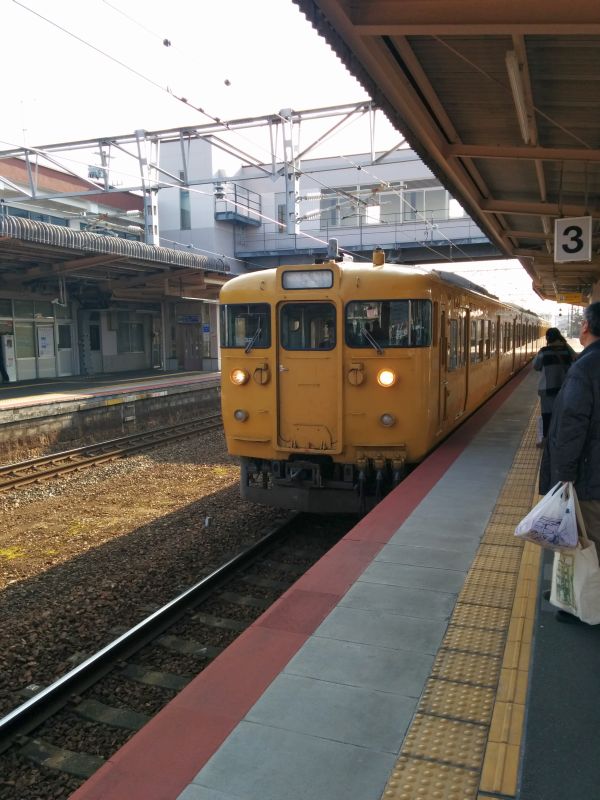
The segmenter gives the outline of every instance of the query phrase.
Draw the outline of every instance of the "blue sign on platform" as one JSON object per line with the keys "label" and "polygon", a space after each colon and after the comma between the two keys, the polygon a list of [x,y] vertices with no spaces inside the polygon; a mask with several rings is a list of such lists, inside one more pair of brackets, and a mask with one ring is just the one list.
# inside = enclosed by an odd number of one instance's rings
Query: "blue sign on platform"
{"label": "blue sign on platform", "polygon": [[208,324],[203,324],[203,333],[210,333],[210,325]]}

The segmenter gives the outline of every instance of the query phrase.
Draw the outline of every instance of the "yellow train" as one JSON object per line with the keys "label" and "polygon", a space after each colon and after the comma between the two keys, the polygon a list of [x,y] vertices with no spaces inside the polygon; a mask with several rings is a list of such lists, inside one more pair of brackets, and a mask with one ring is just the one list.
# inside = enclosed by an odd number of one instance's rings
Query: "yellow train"
{"label": "yellow train", "polygon": [[546,322],[530,312],[501,302],[481,288],[452,274],[385,264],[382,250],[375,250],[372,264],[357,263],[334,256],[322,263],[285,266],[236,277],[224,286],[220,293],[222,414],[228,450],[241,458],[241,496],[258,503],[315,512],[364,512],[402,479],[407,470],[420,461],[531,358],[543,343]]}

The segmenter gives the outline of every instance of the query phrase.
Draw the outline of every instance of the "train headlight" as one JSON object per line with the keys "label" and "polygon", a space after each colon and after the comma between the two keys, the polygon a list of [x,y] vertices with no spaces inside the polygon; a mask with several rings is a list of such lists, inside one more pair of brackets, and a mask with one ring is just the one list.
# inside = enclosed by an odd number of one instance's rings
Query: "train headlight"
{"label": "train headlight", "polygon": [[389,413],[385,413],[380,416],[380,420],[381,424],[385,427],[390,427],[394,425],[396,421],[395,415]]}
{"label": "train headlight", "polygon": [[396,375],[392,370],[388,369],[381,369],[377,375],[377,381],[380,386],[385,387],[389,387],[393,386],[396,382]]}
{"label": "train headlight", "polygon": [[234,412],[234,418],[238,421],[239,421],[243,422],[247,420],[249,415],[248,412],[242,409],[236,409]]}
{"label": "train headlight", "polygon": [[230,379],[233,384],[241,386],[248,382],[250,377],[249,372],[243,369],[234,369],[230,374]]}

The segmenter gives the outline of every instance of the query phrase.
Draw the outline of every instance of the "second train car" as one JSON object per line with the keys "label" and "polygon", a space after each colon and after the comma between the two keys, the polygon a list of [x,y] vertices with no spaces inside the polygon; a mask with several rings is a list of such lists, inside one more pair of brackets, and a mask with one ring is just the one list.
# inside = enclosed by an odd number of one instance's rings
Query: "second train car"
{"label": "second train car", "polygon": [[544,342],[545,322],[529,311],[502,302],[479,287],[452,274],[384,263],[383,251],[376,250],[371,264],[360,264],[334,256],[322,263],[283,266],[236,277],[226,284],[220,293],[222,413],[228,451],[241,458],[241,493],[244,498],[267,505],[314,512],[363,513],[393,487],[441,441],[530,360]]}

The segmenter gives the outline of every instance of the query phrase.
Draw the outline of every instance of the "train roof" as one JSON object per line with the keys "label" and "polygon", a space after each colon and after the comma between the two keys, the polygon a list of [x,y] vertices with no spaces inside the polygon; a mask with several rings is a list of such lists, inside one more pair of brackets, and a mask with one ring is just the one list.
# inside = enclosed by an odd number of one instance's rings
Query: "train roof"
{"label": "train roof", "polygon": [[486,289],[455,273],[432,269],[428,270],[418,266],[393,264],[389,263],[375,268],[371,262],[337,261],[331,262],[326,261],[319,263],[289,264],[236,276],[226,283],[221,289],[220,295],[222,302],[226,302],[229,294],[237,294],[241,291],[255,292],[261,288],[273,292],[275,288],[277,271],[283,269],[299,270],[327,268],[328,264],[333,264],[348,276],[362,276],[371,275],[385,276],[390,279],[396,278],[401,275],[409,278],[417,284],[429,285],[432,279],[477,294],[520,312],[538,316],[535,312],[505,301],[492,294]]}

